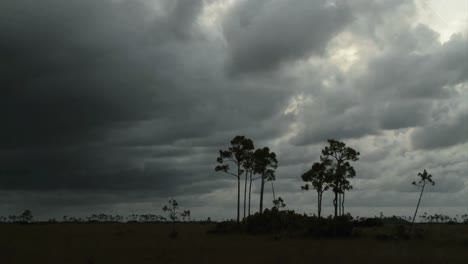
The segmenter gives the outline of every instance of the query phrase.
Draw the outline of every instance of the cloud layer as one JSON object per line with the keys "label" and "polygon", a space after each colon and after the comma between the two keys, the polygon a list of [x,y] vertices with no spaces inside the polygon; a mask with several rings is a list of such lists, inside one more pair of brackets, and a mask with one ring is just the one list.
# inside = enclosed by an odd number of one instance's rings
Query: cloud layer
{"label": "cloud layer", "polygon": [[434,186],[428,206],[468,206],[467,122],[468,74],[467,32],[454,32],[449,40],[441,41],[439,32],[418,20],[419,7],[410,1],[313,1],[297,0],[286,3],[278,0],[244,1],[205,0],[195,1],[111,1],[8,0],[0,2],[0,71],[0,119],[3,123],[0,132],[0,194],[6,203],[0,206],[0,212],[11,212],[28,206],[44,215],[62,210],[79,211],[91,204],[100,210],[154,210],[153,205],[169,197],[177,197],[198,210],[201,218],[216,213],[228,218],[235,205],[234,181],[212,170],[218,149],[225,148],[232,137],[242,134],[252,138],[258,147],[268,146],[278,154],[280,167],[275,188],[292,208],[305,211],[315,199],[300,191],[300,176],[317,158],[327,138],[341,139],[362,153],[362,158],[356,165],[357,175],[348,204],[352,206],[411,206],[414,199],[410,182],[425,167],[439,183]]}

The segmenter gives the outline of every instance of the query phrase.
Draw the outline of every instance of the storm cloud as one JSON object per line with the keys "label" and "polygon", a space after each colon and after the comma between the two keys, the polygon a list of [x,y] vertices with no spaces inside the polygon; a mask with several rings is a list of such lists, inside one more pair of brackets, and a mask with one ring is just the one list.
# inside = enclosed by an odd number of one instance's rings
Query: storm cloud
{"label": "storm cloud", "polygon": [[445,41],[433,26],[418,19],[423,10],[413,1],[355,1],[203,0],[191,1],[147,0],[59,1],[7,0],[0,3],[0,194],[5,202],[0,207],[0,214],[15,212],[27,207],[45,216],[62,211],[83,213],[92,204],[94,210],[159,210],[159,202],[170,197],[177,197],[200,212],[194,216],[203,217],[219,212],[220,217],[229,217],[235,203],[232,179],[213,171],[217,150],[226,147],[231,138],[239,134],[251,137],[258,147],[268,146],[278,154],[280,166],[275,187],[293,209],[310,210],[313,199],[300,191],[300,175],[315,162],[328,137],[343,140],[363,154],[356,167],[357,175],[349,206],[406,206],[412,203],[411,179],[426,167],[440,183],[434,189],[434,206],[468,206],[467,134],[468,56],[466,25]]}

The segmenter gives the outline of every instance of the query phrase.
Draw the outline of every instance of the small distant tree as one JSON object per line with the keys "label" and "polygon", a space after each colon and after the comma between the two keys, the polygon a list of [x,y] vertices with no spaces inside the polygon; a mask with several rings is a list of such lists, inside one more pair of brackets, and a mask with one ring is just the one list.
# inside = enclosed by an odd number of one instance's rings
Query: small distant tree
{"label": "small distant tree", "polygon": [[9,222],[13,223],[16,222],[18,217],[15,215],[9,215],[8,218]]}
{"label": "small distant tree", "polygon": [[468,224],[468,214],[465,214],[461,215],[461,222],[465,224]]}
{"label": "small distant tree", "polygon": [[433,186],[435,183],[432,179],[432,175],[428,174],[426,170],[424,170],[423,173],[418,173],[419,178],[418,182],[414,181],[411,184],[417,187],[422,189],[421,190],[417,205],[414,216],[413,217],[411,226],[410,230],[410,234],[413,228],[417,213],[420,203],[422,195],[424,191],[426,185],[428,184]]}
{"label": "small distant tree", "polygon": [[419,217],[421,219],[420,222],[426,222],[428,221],[430,216],[428,216],[427,212],[424,212],[422,216],[421,214]]}
{"label": "small distant tree", "polygon": [[286,207],[286,204],[285,204],[283,199],[280,197],[278,197],[278,199],[273,200],[274,208],[277,208],[275,209],[279,210]]}
{"label": "small distant tree", "polygon": [[33,217],[33,216],[30,210],[25,210],[19,217],[20,221],[26,223],[28,223],[32,221]]}
{"label": "small distant tree", "polygon": [[181,215],[183,221],[190,221],[190,210],[186,210],[182,212]]}
{"label": "small distant tree", "polygon": [[317,206],[318,216],[320,219],[321,215],[322,201],[322,197],[324,192],[329,189],[328,182],[331,176],[330,173],[330,169],[327,169],[327,165],[329,164],[330,160],[325,160],[321,162],[317,162],[313,164],[311,169],[306,172],[301,176],[303,181],[308,183],[301,187],[302,190],[308,190],[313,189],[317,191]]}
{"label": "small distant tree", "polygon": [[184,219],[190,217],[190,211],[188,210],[181,212],[176,212],[179,208],[178,202],[174,199],[170,199],[168,205],[166,205],[162,208],[164,212],[167,212],[169,218],[172,222],[172,231],[170,235],[172,237],[176,237],[178,233],[177,232],[175,227],[176,223],[179,219],[178,217],[179,215]]}

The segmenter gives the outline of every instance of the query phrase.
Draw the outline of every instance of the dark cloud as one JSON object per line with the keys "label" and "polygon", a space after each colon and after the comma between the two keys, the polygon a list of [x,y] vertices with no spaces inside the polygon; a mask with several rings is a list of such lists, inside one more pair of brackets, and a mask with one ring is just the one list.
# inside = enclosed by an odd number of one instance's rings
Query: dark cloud
{"label": "dark cloud", "polygon": [[1,147],[11,147],[41,145],[60,145],[86,141],[103,136],[108,128],[130,121],[147,119],[159,109],[151,101],[157,99],[162,92],[151,88],[154,84],[167,85],[152,68],[152,60],[163,59],[157,54],[141,54],[141,50],[150,48],[149,43],[138,43],[146,38],[140,29],[146,25],[140,20],[131,20],[130,16],[143,16],[148,15],[143,6],[105,1],[74,1],[67,3],[60,1],[51,1],[39,3],[35,1],[15,1],[14,5],[8,1],[2,5],[2,32],[6,32],[8,41],[3,41],[0,49],[3,67],[6,71],[7,78],[2,80],[1,115],[5,128],[1,133]]}
{"label": "dark cloud", "polygon": [[468,80],[466,60],[467,56],[466,49],[467,41],[466,37],[459,35],[453,35],[449,41],[443,44],[437,41],[436,33],[424,26],[419,25],[404,32],[379,55],[371,59],[365,67],[365,73],[353,75],[353,68],[348,74],[349,81],[335,81],[337,88],[320,87],[314,90],[309,91],[313,103],[308,110],[303,112],[302,120],[315,120],[299,132],[292,142],[298,145],[314,144],[331,137],[340,139],[359,138],[367,135],[378,134],[385,130],[391,130],[428,125],[434,110],[434,103],[455,98],[461,94],[456,90],[456,85],[462,85]]}
{"label": "dark cloud", "polygon": [[163,2],[159,8],[164,15],[153,13],[149,2],[73,1],[66,3],[62,1],[6,1],[1,4],[2,22],[0,27],[8,40],[0,43],[1,68],[7,72],[1,82],[0,115],[4,128],[0,133],[2,187],[6,189],[102,189],[143,188],[170,189],[170,182],[177,182],[176,177],[181,169],[161,166],[144,171],[134,169],[135,160],[146,158],[144,154],[136,154],[113,147],[126,143],[117,136],[147,121],[159,125],[156,133],[171,134],[159,141],[163,144],[180,137],[193,136],[179,125],[165,125],[187,111],[192,105],[189,98],[179,98],[182,90],[178,87],[174,62],[180,59],[165,51],[164,41],[182,45],[179,39],[188,34],[201,7],[200,1],[193,1],[186,5],[181,2]]}
{"label": "dark cloud", "polygon": [[233,74],[259,72],[273,70],[284,62],[288,62],[306,57],[313,54],[320,55],[324,53],[328,41],[346,25],[351,19],[351,13],[349,7],[342,2],[332,3],[328,1],[311,1],[299,0],[291,2],[272,0],[263,0],[261,1],[242,1],[232,10],[224,24],[224,34],[228,44],[229,52],[228,70]]}
{"label": "dark cloud", "polygon": [[[419,26],[400,37],[389,51],[371,61],[368,66],[369,70],[363,79],[358,82],[367,92],[371,92],[387,100],[394,98],[399,99],[415,99],[419,98],[426,99],[435,99],[450,98],[453,92],[447,86],[455,85],[466,81],[468,76],[465,60],[466,56],[466,37],[456,35],[448,42],[441,45],[437,41],[435,37],[427,38],[431,30],[423,26]],[[423,49],[429,47],[429,51]],[[433,36],[436,33],[431,32]]]}
{"label": "dark cloud", "polygon": [[[467,169],[452,157],[463,158],[467,132],[463,100],[467,81],[466,36],[459,34],[442,43],[438,34],[427,25],[413,25],[416,8],[412,1],[286,1],[272,0],[230,2],[221,0],[209,1],[147,1],[107,0],[102,1],[8,0],[0,2],[0,72],[0,121],[0,195],[3,201],[0,213],[31,206],[42,213],[103,210],[144,210],[173,196],[209,215],[216,208],[224,218],[235,205],[232,177],[213,171],[217,150],[226,148],[234,135],[245,135],[253,139],[257,147],[268,146],[279,155],[277,191],[292,201],[307,202],[298,191],[301,184],[300,175],[313,164],[328,138],[344,139],[363,154],[357,166],[356,195],[350,197],[350,204],[358,204],[359,198],[380,199],[380,193],[363,194],[364,190],[375,189],[393,192],[383,204],[405,204],[407,200],[398,200],[398,193],[406,193],[408,176],[427,166],[436,175],[448,175],[433,194],[458,193],[444,202],[458,205]],[[356,58],[340,58],[341,54],[350,54]]]}
{"label": "dark cloud", "polygon": [[384,103],[380,105],[380,116],[378,117],[380,121],[379,124],[382,129],[389,130],[393,130],[398,129],[418,126],[426,123],[428,120],[432,103],[425,101],[404,101],[402,100],[389,103]]}
{"label": "dark cloud", "polygon": [[445,147],[461,144],[468,142],[468,113],[463,113],[453,120],[447,120],[442,123],[431,124],[427,126],[418,128],[411,134],[411,142],[415,148],[430,149],[440,148]]}
{"label": "dark cloud", "polygon": [[[166,181],[178,182],[176,178],[190,168],[173,168],[170,163],[144,171],[135,170],[133,165],[159,152],[157,147],[145,152],[123,150],[119,147],[130,149],[148,146],[164,146],[180,140],[199,139],[201,145],[207,144],[215,133],[229,133],[229,137],[223,136],[223,143],[228,141],[234,129],[244,131],[260,120],[268,119],[284,104],[286,92],[269,87],[269,97],[275,104],[257,104],[256,100],[264,94],[265,88],[255,84],[230,84],[208,75],[200,76],[195,70],[206,57],[201,53],[214,52],[203,45],[214,45],[207,42],[201,45],[191,38],[198,30],[195,22],[202,8],[202,1],[164,1],[153,7],[150,2],[108,1],[77,1],[66,3],[59,1],[38,2],[34,1],[2,2],[2,30],[9,39],[1,44],[2,67],[6,70],[6,78],[2,78],[1,117],[3,124],[0,139],[4,188],[44,189],[65,188],[98,188],[133,188],[145,187],[137,182],[148,181],[147,188],[170,188]],[[264,122],[265,129],[259,130],[259,137],[270,137],[283,127],[269,127],[269,122]],[[191,146],[186,146],[178,155],[191,151]],[[244,98],[236,103],[234,97]]]}
{"label": "dark cloud", "polygon": [[202,9],[203,5],[203,1],[201,0],[186,1],[182,0],[170,1],[166,0],[162,2],[166,10],[163,10],[165,18],[164,24],[169,32],[173,32],[177,37],[181,38],[185,38],[190,35],[191,31],[194,26],[194,22],[198,16]]}

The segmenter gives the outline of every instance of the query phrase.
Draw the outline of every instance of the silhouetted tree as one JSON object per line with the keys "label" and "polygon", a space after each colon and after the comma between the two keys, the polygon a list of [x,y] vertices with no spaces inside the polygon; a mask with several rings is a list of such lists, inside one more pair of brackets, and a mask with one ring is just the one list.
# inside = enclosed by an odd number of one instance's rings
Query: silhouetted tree
{"label": "silhouetted tree", "polygon": [[10,215],[8,216],[9,222],[13,223],[16,222],[18,217],[15,215]]}
{"label": "silhouetted tree", "polygon": [[278,165],[278,163],[275,152],[270,152],[270,150],[267,146],[261,149],[257,149],[254,153],[255,166],[255,173],[261,174],[260,178],[261,180],[260,201],[259,212],[262,213],[263,211],[263,197],[265,181],[271,181],[275,180],[275,171]]}
{"label": "silhouetted tree", "polygon": [[[246,178],[248,175],[249,179],[249,183],[248,200],[248,216],[252,215],[251,214],[251,195],[252,185],[253,181],[254,181],[260,178],[261,177],[254,177],[255,173],[255,162],[254,153],[251,151],[249,151],[247,157],[246,155],[246,160],[244,164],[244,169],[246,174]],[[245,203],[245,194],[244,196],[244,205]]]}
{"label": "silhouetted tree", "polygon": [[[217,159],[218,164],[215,168],[215,171],[221,171],[231,175],[237,178],[238,184],[237,211],[237,223],[239,223],[240,209],[240,177],[244,172],[242,169],[248,157],[249,153],[254,149],[254,145],[252,140],[248,139],[243,136],[235,136],[231,142],[231,147],[228,148],[228,150],[219,150],[219,156]],[[230,169],[229,163],[231,163],[237,168],[237,172],[233,173]]]}
{"label": "silhouetted tree", "polygon": [[286,207],[286,204],[285,204],[283,199],[280,197],[277,198],[279,199],[275,199],[273,200],[274,208],[277,208],[275,209],[279,210]]}
{"label": "silhouetted tree", "polygon": [[418,182],[414,181],[413,180],[412,185],[417,186],[415,187],[421,188],[421,192],[418,201],[414,216],[413,217],[411,226],[410,230],[410,234],[413,228],[418,209],[420,204],[421,198],[425,188],[426,184],[435,185],[435,183],[432,179],[432,175],[428,174],[426,170],[424,170],[423,173],[418,173],[418,175],[420,178]]}
{"label": "silhouetted tree", "polygon": [[329,183],[329,185],[335,195],[333,202],[334,206],[334,216],[338,216],[338,209],[340,206],[340,215],[344,215],[344,191],[351,189],[350,182],[346,179],[353,178],[356,174],[354,168],[351,166],[350,161],[358,161],[360,153],[350,147],[346,147],[345,143],[331,139],[328,140],[329,145],[324,148],[320,157],[321,161],[327,163],[327,169],[330,169],[331,177]]}
{"label": "silhouetted tree", "polygon": [[321,216],[322,200],[323,192],[329,189],[328,181],[330,181],[331,177],[332,170],[328,168],[329,166],[330,160],[325,160],[321,162],[317,162],[313,164],[311,169],[306,172],[301,176],[303,181],[308,182],[304,186],[300,186],[302,190],[308,190],[313,189],[317,191],[317,206],[318,215],[319,219]]}
{"label": "silhouetted tree", "polygon": [[186,220],[190,221],[190,210],[186,210],[182,212],[181,215],[183,221],[187,221]]}
{"label": "silhouetted tree", "polygon": [[248,203],[248,215],[250,215],[251,190],[253,179],[254,168],[255,162],[253,155],[253,150],[247,150],[245,154],[245,158],[242,166],[245,175],[244,196],[244,211],[243,218],[244,220],[246,216],[246,212],[247,192],[247,182],[248,178],[250,179]]}
{"label": "silhouetted tree", "polygon": [[[339,210],[339,215],[342,216],[344,215],[344,207],[345,195],[346,191],[348,191],[352,189],[352,186],[349,181],[345,178],[343,180],[342,178],[340,191],[338,194],[339,202],[338,200]],[[355,175],[351,176],[354,177],[354,176]]]}
{"label": "silhouetted tree", "polygon": [[178,202],[174,199],[170,199],[168,205],[163,206],[163,211],[168,213],[169,218],[172,222],[172,228],[171,237],[175,237],[177,236],[177,232],[175,228],[176,221],[178,221],[178,215],[180,215],[185,221],[185,218],[190,217],[190,211],[188,210],[181,213],[177,211],[179,207]]}
{"label": "silhouetted tree", "polygon": [[462,223],[467,224],[468,224],[468,214],[463,214],[462,216],[461,214],[461,219]]}
{"label": "silhouetted tree", "polygon": [[33,216],[30,210],[25,210],[19,217],[20,221],[23,222],[27,223],[32,221],[33,217]]}

